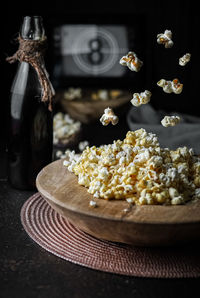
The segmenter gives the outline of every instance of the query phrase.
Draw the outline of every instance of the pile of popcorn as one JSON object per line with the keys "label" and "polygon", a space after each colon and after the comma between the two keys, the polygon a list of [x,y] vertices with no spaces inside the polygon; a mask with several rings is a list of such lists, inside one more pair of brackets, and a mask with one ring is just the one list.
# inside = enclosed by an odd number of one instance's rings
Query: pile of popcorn
{"label": "pile of popcorn", "polygon": [[113,144],[103,145],[99,147],[88,147],[80,154],[71,151],[68,155],[68,160],[64,160],[63,164],[67,167],[69,171],[74,172],[78,177],[78,183],[88,188],[88,192],[95,198],[110,199],[122,199],[137,205],[151,205],[155,204],[168,205],[176,205],[183,204],[191,200],[200,199],[200,158],[194,155],[193,150],[186,147],[181,147],[174,151],[167,148],[160,148],[156,134],[148,133],[142,128],[136,131],[129,131],[123,141],[119,140],[113,142]]}
{"label": "pile of popcorn", "polygon": [[55,145],[59,143],[65,144],[68,141],[69,137],[70,137],[80,130],[81,124],[81,122],[73,120],[68,114],[64,114],[64,113],[59,112],[54,116],[53,121],[53,144]]}

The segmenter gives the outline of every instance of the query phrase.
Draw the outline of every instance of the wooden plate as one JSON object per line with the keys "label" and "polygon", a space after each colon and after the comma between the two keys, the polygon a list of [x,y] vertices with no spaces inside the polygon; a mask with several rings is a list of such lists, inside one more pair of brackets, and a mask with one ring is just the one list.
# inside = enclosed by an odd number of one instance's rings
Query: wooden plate
{"label": "wooden plate", "polygon": [[126,201],[116,200],[107,201],[102,199],[97,199],[98,207],[94,208],[89,207],[89,201],[94,197],[88,193],[85,187],[78,185],[76,176],[68,171],[63,165],[63,160],[58,160],[45,167],[38,175],[36,180],[36,184],[39,192],[56,211],[69,220],[76,226],[89,234],[101,239],[141,246],[174,245],[194,241],[200,239],[200,201],[177,206],[132,206],[127,213],[123,210],[129,206]]}

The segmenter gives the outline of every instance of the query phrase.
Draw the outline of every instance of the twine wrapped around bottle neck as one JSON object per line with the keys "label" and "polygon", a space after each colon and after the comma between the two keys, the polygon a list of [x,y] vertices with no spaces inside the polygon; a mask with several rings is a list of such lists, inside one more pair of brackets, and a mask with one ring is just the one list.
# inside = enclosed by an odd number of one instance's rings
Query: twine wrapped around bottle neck
{"label": "twine wrapped around bottle neck", "polygon": [[47,72],[44,66],[43,56],[45,51],[47,47],[47,39],[45,36],[44,38],[40,40],[36,40],[24,39],[23,38],[19,36],[18,39],[19,43],[19,47],[15,54],[11,57],[7,57],[6,59],[9,63],[13,63],[17,61],[29,63],[35,70],[37,73],[40,84],[42,88],[42,96],[41,101],[44,102],[48,102],[48,107],[51,112],[52,110],[52,103],[55,92],[52,86]]}

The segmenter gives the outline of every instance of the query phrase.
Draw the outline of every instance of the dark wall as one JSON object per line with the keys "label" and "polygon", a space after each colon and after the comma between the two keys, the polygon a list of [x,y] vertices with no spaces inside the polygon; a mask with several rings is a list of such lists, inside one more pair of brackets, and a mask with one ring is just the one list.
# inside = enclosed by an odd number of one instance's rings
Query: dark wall
{"label": "dark wall", "polygon": [[[145,66],[144,82],[142,82],[143,89],[150,89],[153,94],[151,103],[157,108],[162,108],[168,110],[176,110],[198,115],[200,116],[198,105],[199,98],[198,94],[199,86],[199,57],[198,53],[199,33],[199,21],[198,10],[194,1],[154,1],[140,1],[122,2],[112,5],[105,2],[98,2],[94,1],[88,6],[86,2],[74,3],[65,2],[64,4],[59,4],[56,0],[56,3],[49,4],[48,8],[39,6],[34,2],[31,7],[9,7],[5,12],[5,16],[2,26],[2,40],[0,48],[0,60],[2,80],[1,81],[1,129],[5,137],[5,117],[8,112],[9,91],[14,74],[16,70],[16,65],[10,65],[5,62],[6,56],[11,55],[17,49],[17,45],[14,40],[17,36],[23,16],[28,15],[42,15],[47,35],[51,32],[53,19],[66,18],[66,22],[70,19],[87,17],[95,20],[95,18],[102,19],[117,20],[122,23],[128,19],[130,25],[135,15],[139,15],[145,24],[146,31],[144,47],[145,59]],[[181,95],[165,94],[161,88],[156,87],[156,82],[162,78],[171,79],[178,77],[184,85],[184,89]],[[156,35],[166,29],[171,29],[173,33],[174,47],[170,49],[164,49],[164,46],[156,44]],[[187,52],[191,52],[192,56],[191,62],[185,67],[180,67],[177,62],[179,57]],[[49,50],[46,57],[47,69],[51,69],[51,54]]]}

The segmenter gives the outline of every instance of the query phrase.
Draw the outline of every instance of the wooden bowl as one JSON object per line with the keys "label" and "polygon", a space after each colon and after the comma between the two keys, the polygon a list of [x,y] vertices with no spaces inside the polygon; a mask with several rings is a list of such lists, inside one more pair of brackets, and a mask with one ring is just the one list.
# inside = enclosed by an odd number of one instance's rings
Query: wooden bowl
{"label": "wooden bowl", "polygon": [[132,95],[130,92],[124,91],[121,96],[115,99],[112,99],[104,101],[100,100],[96,101],[91,100],[87,97],[80,100],[75,100],[70,101],[65,99],[64,96],[59,95],[59,100],[63,110],[69,114],[72,118],[81,122],[85,124],[88,124],[93,122],[100,118],[106,108],[109,107],[113,109],[116,109],[124,105],[130,101],[132,97]]}
{"label": "wooden bowl", "polygon": [[98,238],[116,242],[120,242],[137,246],[166,246],[186,243],[200,239],[200,201],[189,203],[187,205],[171,206],[161,206],[157,205],[145,206],[133,206],[126,214],[123,210],[129,205],[126,201],[118,200],[110,200],[96,199],[98,207],[94,208],[89,207],[89,201],[94,197],[88,193],[86,188],[77,184],[77,178],[74,174],[69,172],[63,165],[63,160],[58,160],[45,167],[37,176],[36,183],[38,190],[44,199],[59,213],[70,221],[74,225],[89,234]]}

